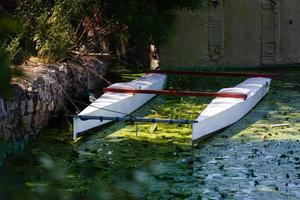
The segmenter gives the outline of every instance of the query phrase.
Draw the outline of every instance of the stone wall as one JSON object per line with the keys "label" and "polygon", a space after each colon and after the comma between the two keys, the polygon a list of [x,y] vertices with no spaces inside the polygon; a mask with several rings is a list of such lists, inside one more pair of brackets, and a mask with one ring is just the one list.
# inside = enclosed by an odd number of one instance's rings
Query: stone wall
{"label": "stone wall", "polygon": [[300,0],[218,0],[219,5],[211,5],[209,9],[205,11],[190,12],[188,11],[176,11],[175,28],[176,32],[170,42],[160,48],[160,65],[183,66],[252,66],[283,64],[291,64],[300,63],[300,15],[297,13],[300,8]]}
{"label": "stone wall", "polygon": [[[44,64],[37,62],[27,62],[21,67],[27,75],[24,79],[19,78],[13,80],[13,97],[6,101],[2,98],[0,98],[0,137],[11,140],[22,138],[26,136],[38,133],[40,129],[48,123],[49,118],[59,111],[63,109],[63,106],[67,99],[61,88],[62,86],[70,96],[78,98],[85,92],[100,86],[101,80],[93,74],[90,73],[90,69],[94,71],[98,74],[103,75],[105,68],[105,64],[94,59],[88,59],[86,60],[82,60],[81,64],[74,62],[66,62],[53,65]],[[88,68],[84,66],[88,64]]]}

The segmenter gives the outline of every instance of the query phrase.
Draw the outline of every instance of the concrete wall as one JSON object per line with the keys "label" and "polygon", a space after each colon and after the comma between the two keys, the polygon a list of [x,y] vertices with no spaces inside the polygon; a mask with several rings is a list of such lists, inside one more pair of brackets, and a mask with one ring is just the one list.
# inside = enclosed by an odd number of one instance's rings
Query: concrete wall
{"label": "concrete wall", "polygon": [[260,62],[261,48],[261,11],[260,4],[255,0],[229,0],[231,1],[226,0],[226,3],[224,3],[224,29],[225,57],[225,61],[222,65],[258,65]]}
{"label": "concrete wall", "polygon": [[207,12],[194,13],[187,11],[182,11],[176,13],[176,22],[175,33],[173,37],[169,43],[165,46],[159,50],[160,62],[164,61],[164,64],[171,65],[194,65],[194,63],[201,63],[205,64],[210,60],[207,52],[208,48],[208,23]]}
{"label": "concrete wall", "polygon": [[300,63],[300,16],[299,12],[300,8],[300,1],[298,0],[281,0],[281,8],[280,13],[281,11],[280,26],[280,43],[279,47],[280,51],[279,62],[282,63]]}
{"label": "concrete wall", "polygon": [[160,65],[185,66],[251,66],[281,64],[289,64],[300,63],[300,16],[297,12],[300,8],[300,0],[219,0],[219,5],[211,5],[207,11],[190,12],[186,11],[177,11],[175,24],[176,32],[170,42],[160,48]]}

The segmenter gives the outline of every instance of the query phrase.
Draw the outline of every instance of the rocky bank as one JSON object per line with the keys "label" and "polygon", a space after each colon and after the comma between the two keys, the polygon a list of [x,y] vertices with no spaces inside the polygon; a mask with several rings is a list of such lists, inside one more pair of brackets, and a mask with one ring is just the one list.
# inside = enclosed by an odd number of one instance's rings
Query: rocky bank
{"label": "rocky bank", "polygon": [[13,95],[10,99],[6,100],[0,97],[0,137],[10,140],[14,140],[37,134],[42,127],[46,125],[51,117],[63,109],[66,102],[68,100],[63,90],[72,97],[79,98],[84,93],[89,90],[92,90],[104,83],[103,82],[100,77],[104,74],[106,68],[106,64],[94,58],[80,58],[80,60],[66,61],[53,64],[46,64],[37,59],[31,59],[20,67],[25,75],[23,78],[14,78],[12,83],[13,85]]}

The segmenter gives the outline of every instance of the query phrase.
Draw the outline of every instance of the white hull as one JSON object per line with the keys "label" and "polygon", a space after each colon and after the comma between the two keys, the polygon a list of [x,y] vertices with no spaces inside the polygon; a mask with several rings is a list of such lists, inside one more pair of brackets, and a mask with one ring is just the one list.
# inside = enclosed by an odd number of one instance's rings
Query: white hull
{"label": "white hull", "polygon": [[193,142],[198,142],[206,138],[211,134],[216,132],[234,123],[243,117],[268,93],[270,84],[271,84],[271,79],[267,78],[250,78],[232,88],[226,88],[219,91],[220,92],[235,92],[247,94],[248,96],[246,100],[239,99],[233,98],[215,98],[206,108],[197,119],[198,123],[193,124],[192,138]]}
{"label": "white hull", "polygon": [[[77,115],[88,116],[96,116],[119,117],[123,117],[126,115],[122,113],[130,114],[148,101],[156,95],[154,94],[143,94],[121,93],[108,92],[104,94],[89,106]],[[163,89],[166,81],[166,75],[158,74],[148,74],[135,80],[127,83],[117,83],[108,87],[114,87],[128,89],[140,89],[159,90]],[[102,121],[96,120],[89,120],[83,121],[77,117],[73,117],[73,138],[76,139],[79,133],[83,132],[88,130],[105,124],[112,121],[106,120]],[[117,112],[111,112],[115,110]]]}

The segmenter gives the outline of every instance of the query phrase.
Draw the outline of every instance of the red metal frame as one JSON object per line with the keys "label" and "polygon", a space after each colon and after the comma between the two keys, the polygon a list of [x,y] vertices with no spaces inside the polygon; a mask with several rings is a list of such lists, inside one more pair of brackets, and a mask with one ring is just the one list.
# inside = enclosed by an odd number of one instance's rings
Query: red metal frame
{"label": "red metal frame", "polygon": [[187,75],[196,76],[225,76],[244,77],[258,77],[271,78],[277,76],[277,74],[265,74],[259,73],[233,72],[198,72],[194,71],[176,70],[150,70],[149,73],[169,74]]}
{"label": "red metal frame", "polygon": [[125,93],[129,93],[152,94],[159,94],[168,95],[187,96],[207,97],[216,97],[233,98],[237,98],[244,99],[244,101],[247,97],[247,95],[242,93],[230,93],[226,92],[222,93],[212,92],[199,92],[187,91],[167,90],[152,90],[132,89],[128,89],[109,87],[111,88],[104,88],[103,91],[106,92]]}

